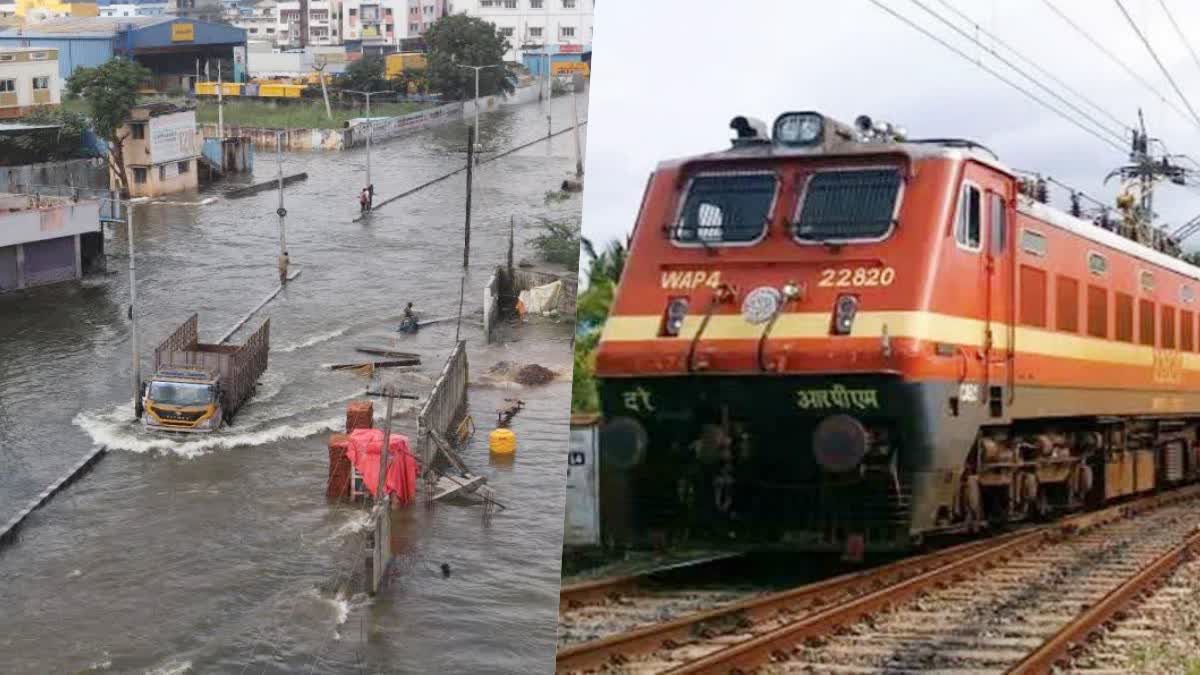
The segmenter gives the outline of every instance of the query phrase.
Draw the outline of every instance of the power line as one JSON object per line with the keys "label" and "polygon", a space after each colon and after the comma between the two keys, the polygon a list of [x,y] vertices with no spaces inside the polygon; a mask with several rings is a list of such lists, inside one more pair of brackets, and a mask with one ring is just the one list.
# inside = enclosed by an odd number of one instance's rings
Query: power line
{"label": "power line", "polygon": [[[1018,58],[1097,111],[1111,120],[1123,130],[1121,137],[1124,141],[1125,133],[1134,129],[1101,106],[1071,87],[1070,84],[1057,77],[1032,59],[1025,56],[1017,49],[1004,41],[998,36],[981,26],[968,15],[952,5],[948,0],[936,0],[944,7],[971,25],[978,31],[1011,52]],[[972,38],[978,43],[978,39]]]}
{"label": "power line", "polygon": [[1181,30],[1166,4],[1164,0],[1159,0],[1159,3],[1179,38],[1184,45],[1188,50],[1194,62],[1200,69],[1200,59]]}
{"label": "power line", "polygon": [[909,19],[883,4],[878,0],[869,0],[875,5],[970,62],[982,69],[1082,130],[1098,139],[1123,154],[1127,152],[1126,148],[1101,135],[1096,131],[1081,124],[1076,120],[1052,105],[1046,102],[1030,91],[980,62],[973,59],[967,54]]}
{"label": "power line", "polygon": [[1172,110],[1188,121],[1194,121],[1186,113],[1159,91],[1150,82],[1133,70],[1123,61],[1068,17],[1049,0],[1042,0],[1046,6],[1083,37],[1147,89]]}
{"label": "power line", "polygon": [[1200,124],[1200,115],[1197,114],[1160,59],[1152,46],[1126,10],[1121,0],[1114,0],[1131,27],[1141,40],[1155,61],[1166,78],[1185,105],[1195,120]]}

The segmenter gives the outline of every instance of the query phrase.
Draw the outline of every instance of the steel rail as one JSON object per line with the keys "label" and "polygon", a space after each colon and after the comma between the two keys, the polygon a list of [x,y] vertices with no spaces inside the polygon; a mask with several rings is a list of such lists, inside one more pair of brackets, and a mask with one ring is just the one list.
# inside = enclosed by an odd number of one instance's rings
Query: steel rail
{"label": "steel rail", "polygon": [[1151,589],[1183,563],[1200,547],[1200,531],[1194,531],[1187,539],[1148,564],[1111,591],[1099,601],[1082,611],[1079,615],[1006,673],[1025,675],[1048,673],[1059,663],[1069,658],[1074,647],[1084,642],[1092,632],[1096,630],[1129,605],[1146,591]]}
{"label": "steel rail", "polygon": [[707,673],[742,673],[765,664],[786,659],[789,651],[796,645],[807,639],[831,635],[841,627],[854,623],[930,589],[984,569],[1002,561],[1034,551],[1071,533],[1087,530],[1166,505],[1197,498],[1200,494],[1200,485],[1186,488],[1089,513],[1076,515],[1008,539],[988,539],[983,549],[916,576],[801,618],[763,634],[712,653],[667,672],[676,675]]}

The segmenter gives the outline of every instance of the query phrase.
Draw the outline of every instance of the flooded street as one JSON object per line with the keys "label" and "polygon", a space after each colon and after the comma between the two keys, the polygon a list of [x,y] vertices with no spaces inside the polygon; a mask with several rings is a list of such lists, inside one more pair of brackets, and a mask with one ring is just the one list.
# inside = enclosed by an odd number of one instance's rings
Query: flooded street
{"label": "flooded street", "polygon": [[[390,588],[372,601],[334,597],[327,591],[355,562],[346,553],[364,509],[325,502],[328,433],[343,429],[346,401],[362,397],[369,380],[349,372],[330,372],[322,364],[360,360],[354,346],[392,346],[423,355],[420,371],[394,377],[401,387],[426,394],[454,345],[455,322],[440,323],[408,337],[394,331],[409,300],[424,319],[457,315],[460,293],[465,175],[454,176],[354,223],[366,152],[284,154],[284,174],[307,171],[309,178],[286,189],[287,239],[295,281],[230,340],[236,343],[270,317],[270,364],[256,395],[221,433],[180,439],[146,434],[134,422],[125,229],[108,232],[108,272],[77,283],[0,295],[0,520],[5,520],[97,443],[111,448],[93,471],[29,518],[18,543],[0,550],[0,669],[6,673],[85,672],[227,673],[250,672],[552,672],[554,657],[571,361],[571,322],[526,325],[506,343],[484,346],[480,318],[484,283],[506,254],[510,217],[516,218],[516,258],[538,259],[527,242],[538,233],[539,216],[578,222],[581,196],[547,205],[543,199],[574,167],[572,136],[567,133],[480,167],[475,175],[471,263],[467,279],[462,329],[471,366],[470,406],[478,431],[462,456],[510,508],[484,523],[478,506],[440,503],[403,512],[395,527],[403,547]],[[135,218],[142,369],[149,376],[155,346],[192,312],[199,312],[201,340],[214,341],[278,285],[276,192],[229,201],[220,187],[137,206]],[[456,122],[373,145],[371,164],[377,202],[463,165],[466,128]],[[483,117],[482,142],[499,151],[546,135],[546,107],[537,103],[500,109]],[[490,462],[486,443],[499,405],[512,396],[527,402],[513,424],[519,448],[509,465]],[[537,389],[486,381],[487,369],[501,360],[541,364],[562,374],[556,382]],[[399,401],[395,423],[415,440],[417,401]],[[254,181],[275,177],[274,153],[258,152]],[[553,101],[554,130],[569,127],[571,99]],[[579,97],[579,118],[586,119],[586,97]],[[377,425],[385,402],[375,399]]]}

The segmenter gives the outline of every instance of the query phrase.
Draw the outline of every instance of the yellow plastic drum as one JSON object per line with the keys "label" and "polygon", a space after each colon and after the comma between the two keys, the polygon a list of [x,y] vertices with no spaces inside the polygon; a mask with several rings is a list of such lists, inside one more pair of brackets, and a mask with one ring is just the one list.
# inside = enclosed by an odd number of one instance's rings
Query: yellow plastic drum
{"label": "yellow plastic drum", "polygon": [[511,454],[515,452],[516,446],[516,438],[515,434],[511,429],[503,428],[498,428],[489,433],[489,448],[492,454]]}

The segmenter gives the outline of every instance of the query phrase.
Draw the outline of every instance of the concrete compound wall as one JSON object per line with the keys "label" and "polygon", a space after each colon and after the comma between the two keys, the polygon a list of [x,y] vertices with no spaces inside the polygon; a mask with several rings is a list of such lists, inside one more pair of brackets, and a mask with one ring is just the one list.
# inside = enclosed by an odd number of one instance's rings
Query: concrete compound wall
{"label": "concrete compound wall", "polygon": [[0,168],[0,192],[23,191],[10,189],[19,186],[69,186],[108,189],[108,174],[105,159],[78,159]]}
{"label": "concrete compound wall", "polygon": [[431,430],[448,439],[455,424],[465,409],[469,374],[469,367],[465,341],[459,341],[450,355],[428,398],[420,411],[418,418],[418,435],[416,451],[428,467],[435,452],[435,447],[430,435]]}
{"label": "concrete compound wall", "polygon": [[[249,137],[258,149],[276,150],[276,133],[284,131],[284,149],[290,151],[339,150],[365,145],[369,123],[373,142],[404,135],[412,131],[450,122],[474,115],[476,102],[470,101],[447,104],[401,116],[353,120],[348,128],[336,129],[276,129],[225,125],[225,135]],[[481,114],[503,106],[529,103],[538,101],[538,86],[521,87],[512,95],[506,98],[494,96],[480,97]],[[204,124],[200,126],[202,137],[213,137],[217,135],[216,124]]]}
{"label": "concrete compound wall", "polygon": [[[578,290],[578,279],[573,276],[566,276],[548,272],[517,268],[513,272],[515,293],[561,280],[563,286],[556,309],[560,316],[574,316],[576,311],[576,297]],[[484,288],[483,301],[483,319],[485,340],[490,343],[494,324],[499,316],[499,275],[501,271],[499,267],[492,275]]]}

